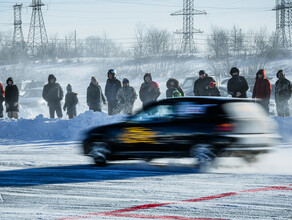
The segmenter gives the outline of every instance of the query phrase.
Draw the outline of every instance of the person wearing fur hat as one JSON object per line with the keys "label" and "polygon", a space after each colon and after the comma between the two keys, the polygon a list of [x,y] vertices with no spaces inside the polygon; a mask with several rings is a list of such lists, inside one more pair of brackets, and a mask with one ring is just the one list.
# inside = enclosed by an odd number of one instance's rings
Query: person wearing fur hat
{"label": "person wearing fur hat", "polygon": [[107,99],[108,105],[108,113],[109,115],[113,115],[114,113],[113,111],[116,106],[117,102],[116,98],[118,90],[121,88],[121,83],[116,77],[116,70],[112,69],[111,69],[109,70],[108,71],[108,77],[105,88],[105,95]]}
{"label": "person wearing fur hat", "polygon": [[42,95],[45,101],[48,103],[49,109],[50,118],[54,118],[55,116],[55,111],[56,113],[58,118],[62,118],[63,117],[61,105],[61,101],[63,98],[63,91],[59,83],[56,83],[56,77],[52,74],[51,73],[48,77],[48,84],[45,85],[43,89],[43,93]]}
{"label": "person wearing fur hat", "polygon": [[126,78],[124,78],[123,81],[123,87],[120,88],[117,93],[117,98],[116,98],[118,102],[116,107],[114,111],[115,111],[116,114],[121,112],[124,114],[131,115],[133,110],[134,104],[137,98],[137,94],[135,90],[131,85],[130,87],[129,80]]}
{"label": "person wearing fur hat", "polygon": [[106,104],[106,101],[101,88],[95,76],[92,76],[90,85],[89,86],[87,89],[87,105],[89,106],[89,110],[93,110],[94,112],[99,111],[97,112],[102,112],[102,103]]}
{"label": "person wearing fur hat", "polygon": [[13,78],[11,77],[9,77],[6,82],[7,82],[7,85],[5,89],[5,99],[6,111],[8,115],[9,119],[10,118],[18,119],[19,106],[18,105],[19,95],[19,91],[16,85],[14,85]]}
{"label": "person wearing fur hat", "polygon": [[252,98],[254,98],[261,99],[260,105],[261,103],[268,113],[269,111],[269,106],[271,93],[272,89],[270,81],[266,78],[266,73],[264,69],[262,69],[258,71],[256,75],[256,81],[254,86]]}
{"label": "person wearing fur hat", "polygon": [[65,97],[65,103],[63,107],[63,109],[65,112],[67,108],[67,114],[69,117],[69,119],[75,118],[77,115],[77,111],[76,106],[78,103],[77,93],[72,92],[72,87],[69,83],[67,86],[67,93]]}
{"label": "person wearing fur hat", "polygon": [[184,96],[184,92],[179,83],[178,80],[174,79],[175,78],[171,78],[167,81],[166,86],[167,86],[166,95],[167,98],[178,97],[182,97]]}
{"label": "person wearing fur hat", "polygon": [[0,118],[3,118],[3,103],[5,100],[5,90],[2,83],[0,81]]}
{"label": "person wearing fur hat", "polygon": [[292,93],[292,87],[291,82],[287,79],[285,78],[285,74],[283,70],[279,70],[276,75],[278,79],[276,83],[275,84],[275,99],[277,111],[278,116],[283,117],[287,117],[291,115],[289,105],[289,101],[291,97]]}
{"label": "person wearing fur hat", "polygon": [[245,77],[239,75],[240,72],[238,68],[234,67],[230,69],[230,76],[231,74],[232,78],[228,80],[227,89],[229,94],[236,98],[247,98],[247,92],[249,89],[249,87]]}
{"label": "person wearing fur hat", "polygon": [[144,76],[144,81],[141,85],[139,93],[140,100],[142,101],[143,105],[143,107],[148,104],[154,102],[156,102],[161,93],[158,85],[156,82],[152,81],[152,78],[151,73],[146,73]]}

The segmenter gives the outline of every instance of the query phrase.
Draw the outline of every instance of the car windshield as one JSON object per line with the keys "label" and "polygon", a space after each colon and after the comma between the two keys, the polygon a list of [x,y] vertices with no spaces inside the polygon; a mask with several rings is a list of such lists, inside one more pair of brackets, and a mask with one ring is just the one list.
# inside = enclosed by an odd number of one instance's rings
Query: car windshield
{"label": "car windshield", "polygon": [[148,121],[160,119],[172,118],[175,112],[174,107],[173,105],[158,105],[149,108],[135,115],[131,120],[132,121]]}

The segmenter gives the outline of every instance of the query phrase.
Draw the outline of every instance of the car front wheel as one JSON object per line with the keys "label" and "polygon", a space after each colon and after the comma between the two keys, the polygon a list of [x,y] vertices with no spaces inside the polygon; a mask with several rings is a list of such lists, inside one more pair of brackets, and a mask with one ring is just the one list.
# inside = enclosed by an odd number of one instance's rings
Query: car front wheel
{"label": "car front wheel", "polygon": [[89,146],[87,147],[91,149],[88,154],[88,156],[91,156],[94,160],[95,164],[98,166],[105,166],[109,157],[110,157],[111,153],[111,152],[107,144],[103,142],[92,142],[88,143]]}

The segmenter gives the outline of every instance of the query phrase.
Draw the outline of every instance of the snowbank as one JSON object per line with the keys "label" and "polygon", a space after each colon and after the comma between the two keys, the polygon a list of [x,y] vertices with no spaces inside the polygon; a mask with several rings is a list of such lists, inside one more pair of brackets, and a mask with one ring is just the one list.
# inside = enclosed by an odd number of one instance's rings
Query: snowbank
{"label": "snowbank", "polygon": [[50,119],[46,118],[42,115],[37,116],[35,119],[29,119],[9,120],[0,120],[0,139],[27,140],[33,141],[34,140],[60,140],[64,141],[73,140],[80,140],[85,131],[93,127],[98,126],[115,123],[122,120],[126,117],[121,115],[109,116],[104,113],[89,111],[81,114],[77,117],[71,120],[55,119]]}
{"label": "snowbank", "polygon": [[[80,140],[85,131],[93,127],[98,126],[119,122],[126,118],[121,115],[109,116],[104,113],[89,111],[84,112],[77,117],[71,120],[57,119],[50,119],[46,118],[42,115],[37,116],[35,119],[29,119],[9,120],[0,120],[0,139],[27,140],[31,141],[38,140],[59,140],[63,141]],[[279,117],[273,117],[279,126],[279,132],[282,136],[284,142],[292,142],[292,126],[291,128],[292,121],[292,117],[283,118]]]}

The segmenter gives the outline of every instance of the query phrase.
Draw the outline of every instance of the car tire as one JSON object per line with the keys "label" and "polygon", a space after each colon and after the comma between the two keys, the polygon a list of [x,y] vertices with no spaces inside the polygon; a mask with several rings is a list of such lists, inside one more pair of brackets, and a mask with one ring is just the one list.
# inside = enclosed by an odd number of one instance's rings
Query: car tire
{"label": "car tire", "polygon": [[211,165],[217,156],[212,145],[208,144],[195,144],[197,145],[193,145],[190,151],[190,153],[191,157],[197,160],[196,166],[200,169],[206,168]]}
{"label": "car tire", "polygon": [[90,146],[87,146],[91,149],[89,153],[88,154],[89,157],[90,155],[93,159],[96,166],[105,166],[109,157],[110,157],[111,153],[111,152],[107,144],[103,142],[89,142],[88,145]]}

